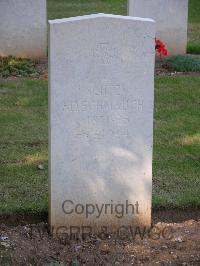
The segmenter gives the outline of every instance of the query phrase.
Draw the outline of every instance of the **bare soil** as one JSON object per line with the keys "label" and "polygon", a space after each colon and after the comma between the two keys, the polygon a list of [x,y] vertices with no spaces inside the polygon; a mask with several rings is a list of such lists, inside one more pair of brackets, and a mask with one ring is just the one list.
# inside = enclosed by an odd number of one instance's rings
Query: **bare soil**
{"label": "bare soil", "polygon": [[81,235],[52,235],[49,231],[45,215],[40,217],[29,216],[13,217],[13,223],[11,216],[1,217],[0,232],[0,265],[10,265],[14,266],[23,265],[76,265],[153,265],[184,265],[200,265],[200,209],[185,210],[158,210],[153,213],[153,229],[147,233],[142,227],[140,231],[135,231],[130,229],[113,234],[88,235],[84,237]]}

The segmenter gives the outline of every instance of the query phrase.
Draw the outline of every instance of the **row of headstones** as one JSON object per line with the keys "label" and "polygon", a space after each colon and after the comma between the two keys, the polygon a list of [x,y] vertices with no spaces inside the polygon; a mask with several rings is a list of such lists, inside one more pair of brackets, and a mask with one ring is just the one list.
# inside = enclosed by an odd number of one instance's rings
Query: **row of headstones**
{"label": "row of headstones", "polygon": [[[0,16],[1,20],[0,27],[0,56],[4,56],[13,55],[18,57],[37,58],[45,57],[47,53],[47,39],[46,8],[46,0],[18,0],[20,1],[12,0],[2,0],[0,3]],[[161,39],[165,44],[170,54],[183,54],[186,52],[187,36],[188,0],[129,0],[128,14],[131,16],[149,18],[154,19],[157,23],[157,32],[156,37]]]}

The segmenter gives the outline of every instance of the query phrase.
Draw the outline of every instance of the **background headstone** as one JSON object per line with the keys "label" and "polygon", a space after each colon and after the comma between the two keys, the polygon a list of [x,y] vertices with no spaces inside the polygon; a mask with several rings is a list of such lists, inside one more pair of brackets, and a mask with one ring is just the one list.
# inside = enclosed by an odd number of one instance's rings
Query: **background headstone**
{"label": "background headstone", "polygon": [[[119,226],[134,225],[151,225],[152,164],[153,124],[154,84],[155,36],[155,24],[153,20],[102,14],[86,16],[49,21],[50,26],[49,49],[49,108],[50,122],[49,126],[50,176],[50,224],[55,228],[62,226],[79,226],[86,225],[98,230],[103,226],[109,226],[113,229]],[[99,208],[104,204],[110,204],[106,213],[105,209],[98,219],[97,209],[94,214],[86,218],[86,210],[83,211],[81,205],[77,207],[76,211],[83,214],[74,213],[76,204],[91,204],[98,204]],[[125,213],[122,218],[115,217],[122,207],[115,207],[119,203],[123,204]],[[135,214],[130,206],[126,214],[126,202],[135,206]],[[137,201],[139,205],[137,214],[136,209]],[[114,207],[112,215],[111,210],[112,203]],[[90,213],[93,207],[90,205]]]}
{"label": "background headstone", "polygon": [[156,37],[165,43],[170,55],[182,54],[186,54],[187,42],[187,34],[188,12],[188,0],[129,0],[128,11],[129,16],[141,17],[154,19],[156,22]]}
{"label": "background headstone", "polygon": [[46,57],[47,51],[47,27],[46,4],[46,0],[0,0],[0,16],[1,20],[0,25],[0,56],[5,56],[12,55],[17,57],[28,58],[39,58]]}

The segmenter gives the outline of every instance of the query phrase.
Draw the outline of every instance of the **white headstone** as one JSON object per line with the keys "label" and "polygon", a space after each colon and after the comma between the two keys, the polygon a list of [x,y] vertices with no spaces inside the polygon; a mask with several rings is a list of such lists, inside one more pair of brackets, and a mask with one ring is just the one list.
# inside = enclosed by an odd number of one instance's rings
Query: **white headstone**
{"label": "white headstone", "polygon": [[188,0],[129,0],[128,11],[129,16],[134,16],[154,19],[156,22],[156,28],[157,30],[156,37],[165,43],[170,55],[182,54],[186,54],[187,42],[187,34],[188,12]]}
{"label": "white headstone", "polygon": [[49,21],[50,26],[49,49],[49,108],[50,122],[49,126],[50,176],[50,223],[52,227],[57,228],[61,226],[90,226],[95,230],[99,230],[103,226],[111,226],[112,229],[128,225],[145,225],[150,226],[151,216],[152,162],[154,93],[155,25],[154,21],[147,19],[101,14]]}
{"label": "white headstone", "polygon": [[46,5],[46,0],[0,0],[0,16],[1,20],[0,25],[0,56],[7,56],[12,55],[17,57],[28,58],[39,58],[46,57],[47,51],[47,28]]}

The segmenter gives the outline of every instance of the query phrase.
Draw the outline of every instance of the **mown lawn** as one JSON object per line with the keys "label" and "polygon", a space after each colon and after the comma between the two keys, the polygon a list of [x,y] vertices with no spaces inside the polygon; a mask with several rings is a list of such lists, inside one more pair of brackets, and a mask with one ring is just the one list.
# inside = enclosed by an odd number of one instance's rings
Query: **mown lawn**
{"label": "mown lawn", "polygon": [[48,18],[51,19],[70,17],[74,16],[90,14],[95,13],[104,13],[117,14],[121,14],[126,15],[127,13],[127,1],[125,0],[74,0],[76,1],[70,0],[47,0],[48,6]]}
{"label": "mown lawn", "polygon": [[[106,13],[126,15],[127,13],[127,0],[47,0],[48,6],[48,18],[51,19],[61,18],[87,14],[96,13]],[[189,0],[189,13],[188,36],[188,43],[194,45],[198,45],[200,48],[200,0]]]}
{"label": "mown lawn", "polygon": [[192,77],[186,76],[184,77],[160,77],[156,79],[155,100],[155,120],[154,124],[155,128],[154,135],[154,150],[153,173],[154,180],[153,199],[153,207],[166,206],[179,207],[200,206],[200,122],[200,77]]}
{"label": "mown lawn", "polygon": [[191,43],[200,45],[200,1],[198,0],[189,0],[189,17],[188,34],[188,42]]}
{"label": "mown lawn", "polygon": [[[23,81],[0,82],[0,89],[0,148],[1,152],[0,161],[0,196],[1,198],[0,213],[42,212],[47,210],[47,181],[48,177],[47,164],[47,141],[48,137],[47,130],[48,117],[47,110],[47,102],[48,98],[47,91],[47,81],[27,80]],[[40,163],[44,164],[45,170],[39,170],[36,166]]]}
{"label": "mown lawn", "polygon": [[[0,81],[0,148],[1,152],[0,167],[0,196],[1,200],[0,209],[0,214],[11,213],[32,213],[39,214],[47,212],[48,178],[48,154],[47,150],[48,134],[47,129],[48,119],[47,104],[48,96],[47,81],[39,80],[27,80],[19,81]],[[200,125],[199,121],[200,113],[200,77],[160,77],[156,78],[155,103],[155,132],[154,143],[153,180],[154,185],[153,192],[153,206],[158,207],[162,206],[177,207],[200,206],[200,159],[199,155],[200,147]],[[44,165],[44,170],[37,169],[39,164]]]}

